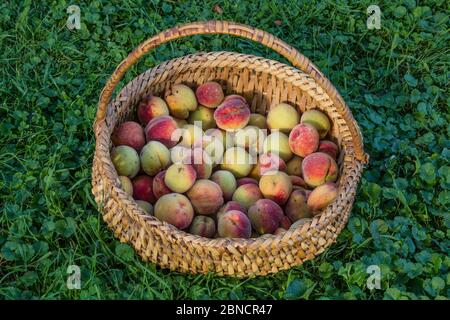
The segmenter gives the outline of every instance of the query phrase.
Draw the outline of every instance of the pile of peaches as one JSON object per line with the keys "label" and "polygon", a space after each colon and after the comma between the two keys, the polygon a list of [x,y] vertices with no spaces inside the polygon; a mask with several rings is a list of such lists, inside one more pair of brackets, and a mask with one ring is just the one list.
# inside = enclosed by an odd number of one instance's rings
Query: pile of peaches
{"label": "pile of peaches", "polygon": [[111,159],[118,174],[121,188],[133,198],[144,214],[152,215],[180,229],[195,235],[211,238],[248,238],[266,234],[280,234],[291,228],[295,228],[311,219],[336,199],[338,194],[337,179],[339,170],[336,161],[339,151],[337,144],[329,139],[331,123],[326,114],[316,108],[301,113],[285,102],[272,106],[266,116],[252,113],[245,98],[235,94],[225,96],[221,85],[216,82],[207,82],[197,87],[195,91],[185,84],[175,84],[165,94],[164,99],[153,95],[145,97],[137,107],[137,120],[121,123],[113,133],[111,139],[114,146],[111,152]]}

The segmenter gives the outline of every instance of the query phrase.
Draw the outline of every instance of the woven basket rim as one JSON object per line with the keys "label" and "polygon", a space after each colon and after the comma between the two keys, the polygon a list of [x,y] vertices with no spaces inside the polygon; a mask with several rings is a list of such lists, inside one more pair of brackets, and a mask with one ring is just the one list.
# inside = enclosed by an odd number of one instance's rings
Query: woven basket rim
{"label": "woven basket rim", "polygon": [[[314,217],[308,222],[294,230],[290,229],[284,233],[279,235],[266,234],[255,238],[246,239],[240,238],[222,238],[212,239],[190,234],[156,218],[157,217],[147,215],[139,208],[134,200],[121,189],[117,182],[109,181],[113,189],[111,190],[112,194],[116,193],[122,198],[128,198],[129,202],[128,207],[132,210],[132,215],[138,220],[144,221],[147,227],[152,228],[159,228],[165,232],[176,240],[182,240],[185,244],[200,246],[204,248],[214,248],[231,247],[235,249],[249,246],[262,245],[269,247],[279,240],[307,236],[308,232],[311,228],[324,229],[343,213],[333,210],[333,206],[329,205],[322,213]],[[117,100],[123,100],[132,86],[134,82],[148,74],[154,73],[158,76],[158,70],[164,70],[166,66],[174,64],[187,59],[196,61],[213,57],[217,60],[217,54],[224,54],[235,57],[238,62],[242,60],[250,60],[254,64],[259,65],[260,70],[265,68],[269,65],[274,65],[281,69],[279,73],[272,74],[281,80],[294,83],[295,75],[301,74],[303,76],[308,78],[316,84],[317,88],[321,88],[319,84],[307,74],[296,68],[275,60],[269,59],[259,56],[228,51],[211,51],[209,52],[199,52],[179,57],[165,61],[141,73],[128,82],[113,99],[109,104],[110,108]],[[338,199],[344,191],[341,187],[342,183],[342,179],[356,161],[362,164],[362,162],[354,158],[351,151],[351,139],[347,143],[342,143],[339,147],[342,152],[349,152],[340,165],[343,168],[339,176],[338,183],[339,187]],[[101,130],[108,130],[104,123],[96,131],[96,138]],[[234,67],[243,69],[249,67],[238,63]],[[329,99],[327,93],[322,88],[325,98]],[[354,185],[357,185],[358,181],[354,181]],[[284,75],[289,75],[289,77],[284,77]],[[115,178],[118,178],[117,172]]]}

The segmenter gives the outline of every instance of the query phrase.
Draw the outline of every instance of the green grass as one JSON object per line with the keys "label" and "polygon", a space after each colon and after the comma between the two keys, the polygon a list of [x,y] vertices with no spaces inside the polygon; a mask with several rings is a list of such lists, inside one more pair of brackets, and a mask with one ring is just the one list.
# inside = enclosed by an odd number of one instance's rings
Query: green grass
{"label": "green grass", "polygon": [[[0,4],[0,209],[0,297],[7,299],[25,298],[60,299],[180,299],[279,298],[340,299],[441,299],[450,297],[449,252],[450,160],[449,65],[449,19],[448,2],[441,0],[419,1],[378,1],[382,15],[381,30],[368,30],[366,9],[373,1],[306,1],[290,4],[296,1],[228,1],[220,4],[224,14],[213,13],[212,8],[218,1],[48,1],[48,6],[35,1]],[[98,98],[103,85],[117,64],[139,43],[151,35],[180,23],[207,19],[225,19],[245,23],[271,32],[303,52],[331,79],[348,103],[363,132],[366,151],[372,156],[361,180],[350,221],[333,246],[316,259],[296,268],[270,276],[242,280],[213,276],[188,276],[159,269],[151,264],[143,263],[129,246],[118,242],[102,221],[91,195],[91,165],[94,143],[92,128]],[[150,54],[127,74],[126,81],[148,68],[168,59],[199,51],[227,50],[253,54],[280,60],[278,55],[252,42],[227,36],[196,36],[167,44]],[[81,9],[82,30],[72,32],[66,28],[67,6],[77,3]],[[366,286],[366,266],[378,264],[382,271],[381,289],[370,291]],[[66,289],[67,267],[73,264],[81,266],[82,290]]]}

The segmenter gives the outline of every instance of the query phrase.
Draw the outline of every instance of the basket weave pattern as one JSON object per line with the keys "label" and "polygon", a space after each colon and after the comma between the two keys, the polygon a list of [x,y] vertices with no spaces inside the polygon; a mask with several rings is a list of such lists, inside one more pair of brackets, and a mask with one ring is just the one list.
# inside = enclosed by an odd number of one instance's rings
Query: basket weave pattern
{"label": "basket weave pattern", "polygon": [[[348,219],[364,164],[368,162],[368,156],[364,153],[361,135],[358,126],[345,103],[332,85],[307,58],[277,38],[263,31],[246,26],[222,21],[211,21],[190,24],[168,30],[146,41],[133,51],[117,68],[102,91],[94,129],[96,138],[96,145],[92,173],[93,193],[106,222],[120,241],[132,244],[141,257],[162,267],[187,273],[201,273],[214,272],[220,275],[231,275],[241,277],[256,275],[264,275],[293,267],[321,253],[334,242]],[[319,215],[313,218],[311,222],[277,236],[269,235],[248,239],[208,239],[189,234],[142,212],[132,198],[121,189],[117,174],[110,158],[111,141],[110,136],[115,127],[134,115],[136,104],[146,95],[153,94],[161,96],[175,83],[182,83],[194,87],[211,80],[221,83],[226,94],[236,93],[245,97],[252,111],[265,115],[271,106],[281,102],[286,102],[296,107],[300,113],[310,109],[319,109],[326,113],[332,121],[331,137],[339,144],[341,151],[338,161],[340,168],[338,198]],[[248,38],[266,45],[286,57],[296,68],[274,61],[255,56],[228,52],[198,53],[167,61],[139,75],[124,87],[111,102],[111,96],[123,75],[139,58],[150,50],[170,40],[190,35],[207,33],[224,33]]]}

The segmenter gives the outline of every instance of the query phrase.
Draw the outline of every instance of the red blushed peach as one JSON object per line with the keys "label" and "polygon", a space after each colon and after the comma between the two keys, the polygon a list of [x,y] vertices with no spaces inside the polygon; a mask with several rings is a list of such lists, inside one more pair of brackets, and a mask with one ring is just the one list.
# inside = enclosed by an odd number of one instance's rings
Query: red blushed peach
{"label": "red blushed peach", "polygon": [[286,171],[286,165],[283,159],[280,158],[277,154],[270,152],[266,153],[259,155],[258,162],[253,169],[251,173],[252,176],[257,176],[258,179],[262,176],[266,174],[271,174],[278,171]]}
{"label": "red blushed peach", "polygon": [[154,118],[164,115],[169,115],[169,110],[167,105],[165,101],[159,97],[150,95],[144,98],[140,103],[137,109],[138,118],[142,125],[145,126],[149,123],[148,122]]}
{"label": "red blushed peach", "polygon": [[300,122],[303,123],[307,123],[313,125],[317,130],[319,134],[320,138],[324,138],[327,134],[331,126],[330,120],[328,118],[326,114],[318,110],[308,110],[302,114]]}
{"label": "red blushed peach", "polygon": [[280,227],[284,229],[284,230],[288,230],[291,225],[292,224],[290,219],[288,218],[290,217],[285,216],[284,215],[280,221]]}
{"label": "red blushed peach", "polygon": [[221,85],[216,82],[211,81],[203,84],[198,87],[196,91],[196,96],[199,104],[209,108],[216,108],[224,99],[224,95]]}
{"label": "red blushed peach", "polygon": [[259,234],[263,234],[272,233],[278,228],[283,217],[283,210],[278,204],[271,200],[267,199],[260,199],[251,206],[248,211],[248,216],[251,222],[252,226]]}
{"label": "red blushed peach", "polygon": [[195,216],[190,226],[189,231],[192,234],[197,235],[203,237],[211,238],[215,236],[216,230],[215,222],[212,218],[205,216]]}
{"label": "red blushed peach", "polygon": [[190,200],[197,214],[208,215],[215,213],[224,203],[223,196],[221,188],[215,183],[210,180],[202,179],[195,182],[195,183],[189,190],[186,194]]}
{"label": "red blushed peach", "polygon": [[237,187],[237,185],[236,180],[234,176],[231,172],[224,170],[218,170],[211,175],[211,180],[219,185],[222,190],[223,196],[226,201],[231,200],[233,194]]}
{"label": "red blushed peach", "polygon": [[164,180],[166,186],[174,192],[183,193],[189,190],[194,184],[196,180],[196,172],[192,166],[190,165],[178,163],[173,164],[167,169]]}
{"label": "red blushed peach", "polygon": [[325,153],[329,155],[335,160],[336,160],[339,152],[338,146],[333,142],[328,140],[323,140],[319,142],[318,150],[316,151]]}
{"label": "red blushed peach", "polygon": [[216,215],[216,219],[219,219],[221,215],[229,211],[234,210],[236,210],[245,213],[247,212],[246,208],[245,208],[240,204],[236,201],[228,201],[227,203],[220,208]]}
{"label": "red blushed peach", "polygon": [[242,101],[243,103],[247,103],[244,97],[240,95],[234,94],[229,95],[225,96],[224,100],[223,102],[233,99],[237,99]]}
{"label": "red blushed peach", "polygon": [[160,142],[166,146],[166,147],[170,148],[176,145],[178,141],[175,137],[178,130],[178,126],[176,122],[172,117],[168,116],[159,116],[159,117],[152,119],[147,125],[145,129],[145,133],[147,141],[152,141],[152,140]]}
{"label": "red blushed peach", "polygon": [[314,215],[318,214],[317,210],[320,210],[326,207],[336,199],[338,195],[338,188],[335,183],[329,182],[315,188],[311,193],[308,198],[307,203],[308,207],[312,210]]}
{"label": "red blushed peach", "polygon": [[292,176],[289,176],[291,180],[292,185],[294,186],[298,186],[304,188],[308,187],[304,180],[300,177],[299,176],[295,176],[291,175]]}
{"label": "red blushed peach", "polygon": [[258,184],[259,184],[257,180],[252,178],[246,177],[245,177],[237,180],[237,187],[239,187],[246,184],[253,184],[258,186]]}
{"label": "red blushed peach", "polygon": [[305,157],[302,163],[302,167],[303,177],[307,185],[314,187],[321,185],[327,182],[331,182],[336,181],[338,174],[338,167],[334,159],[329,156],[328,154],[320,152],[316,152]]}
{"label": "red blushed peach", "polygon": [[250,184],[245,184],[237,188],[233,195],[232,199],[237,202],[241,205],[246,209],[247,209],[251,206],[258,200],[263,198],[263,196],[257,184],[248,183]]}
{"label": "red blushed peach", "polygon": [[153,193],[156,199],[158,199],[164,195],[167,194],[172,193],[172,192],[166,185],[164,181],[166,172],[165,170],[160,172],[153,178]]}
{"label": "red blushed peach", "polygon": [[232,210],[227,212],[220,216],[218,220],[218,233],[220,237],[233,238],[250,238],[252,232],[251,228],[251,224],[249,218],[242,212],[236,210]]}
{"label": "red blushed peach", "polygon": [[240,99],[228,99],[218,106],[214,113],[214,118],[218,127],[224,130],[229,130],[234,131],[242,128],[246,126],[249,120],[250,116],[250,110],[248,105]]}
{"label": "red blushed peach", "polygon": [[280,205],[282,205],[287,201],[292,190],[292,185],[291,181],[289,177],[286,173],[282,172],[275,172],[275,173],[262,176],[259,182],[259,186],[261,191],[265,198],[270,199],[274,201]]}
{"label": "red blushed peach", "polygon": [[162,221],[169,223],[180,229],[186,229],[191,223],[193,219],[194,215],[194,211],[192,206],[188,198],[182,194],[176,193],[171,193],[165,195],[158,199],[154,207],[154,213],[155,217]]}
{"label": "red blushed peach", "polygon": [[112,142],[116,146],[124,145],[129,146],[133,148],[137,151],[140,151],[145,144],[144,131],[140,124],[132,121],[127,121],[118,126],[114,131],[111,137]]}
{"label": "red blushed peach", "polygon": [[136,200],[142,200],[146,201],[150,203],[154,203],[155,202],[155,198],[153,192],[153,180],[151,177],[144,175],[143,175],[135,177],[132,181],[133,189],[133,198]]}
{"label": "red blushed peach", "polygon": [[303,218],[307,218],[312,217],[312,213],[310,209],[307,205],[307,200],[310,193],[305,191],[298,189],[292,192],[286,204],[285,209],[286,216],[293,222]]}
{"label": "red blushed peach", "polygon": [[315,127],[309,124],[303,123],[294,127],[291,132],[289,136],[289,145],[293,153],[301,157],[304,157],[316,151],[318,147],[319,143],[319,135]]}

